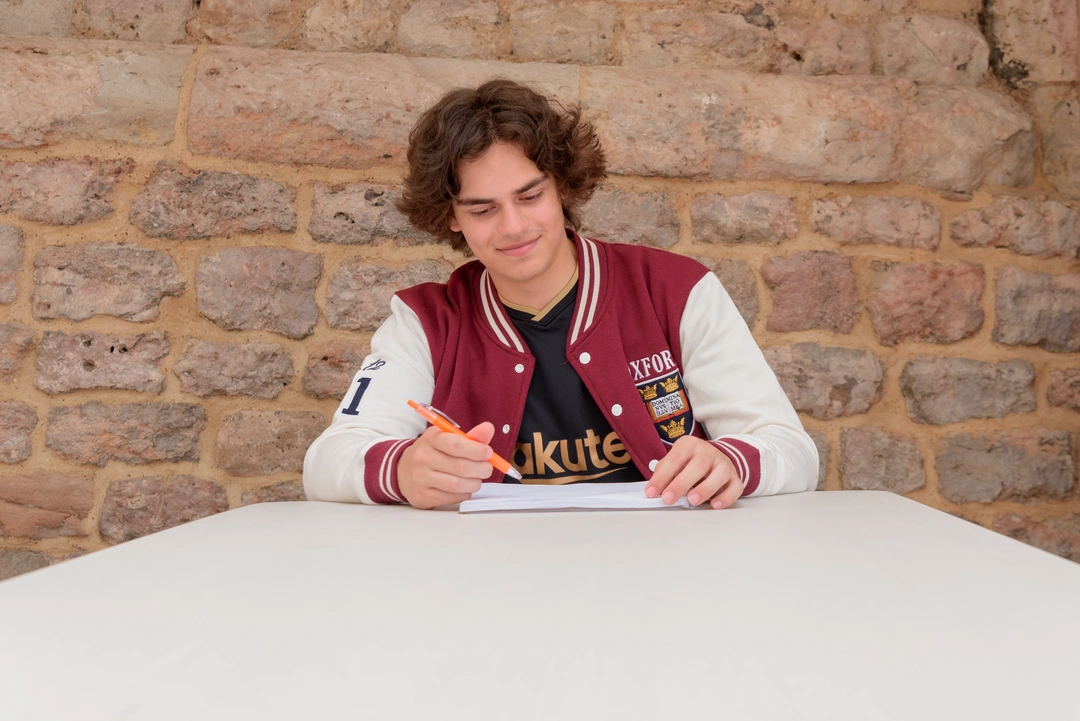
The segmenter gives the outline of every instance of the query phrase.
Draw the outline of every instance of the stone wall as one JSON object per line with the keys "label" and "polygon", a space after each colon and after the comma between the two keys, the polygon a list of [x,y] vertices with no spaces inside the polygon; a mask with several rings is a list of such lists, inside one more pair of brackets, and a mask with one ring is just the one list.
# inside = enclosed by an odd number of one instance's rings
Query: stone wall
{"label": "stone wall", "polygon": [[612,175],[584,212],[589,232],[606,239],[653,245],[700,258],[723,279],[822,451],[821,488],[890,490],[1080,561],[1080,501],[1076,487],[1080,406],[1080,103],[1077,0],[595,0],[0,0],[0,508],[0,577],[9,576],[242,504],[299,498],[303,451],[328,421],[397,287],[445,277],[462,258],[411,229],[393,208],[408,130],[421,111],[446,89],[499,75],[520,79],[585,110],[600,128]]}

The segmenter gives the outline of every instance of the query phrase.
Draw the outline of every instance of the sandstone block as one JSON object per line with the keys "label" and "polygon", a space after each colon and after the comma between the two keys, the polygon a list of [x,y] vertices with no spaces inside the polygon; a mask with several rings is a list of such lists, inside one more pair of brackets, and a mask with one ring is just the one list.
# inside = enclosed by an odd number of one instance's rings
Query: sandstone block
{"label": "sandstone block", "polygon": [[955,217],[950,225],[952,240],[962,247],[1004,247],[1018,254],[1051,257],[1057,256],[1072,260],[1080,256],[1080,212],[1056,201],[1037,202],[1018,197],[1002,197],[986,208],[968,211]]}
{"label": "sandstone block", "polygon": [[21,231],[16,227],[8,225],[0,225],[0,303],[6,304],[14,301],[17,293],[18,276],[21,271],[24,253],[24,243]]}
{"label": "sandstone block", "polygon": [[641,193],[624,191],[617,188],[605,187],[597,190],[581,211],[583,235],[613,242],[628,243],[664,248],[669,248],[678,241],[679,225],[677,214],[665,194],[652,192]]}
{"label": "sandstone block", "polygon": [[72,225],[100,220],[112,214],[113,208],[109,202],[117,184],[134,169],[134,161],[101,161],[87,157],[80,160],[52,159],[36,163],[0,163],[0,213],[11,213],[26,220],[53,225]]}
{"label": "sandstone block", "polygon": [[579,68],[573,65],[532,62],[506,62],[486,60],[457,60],[449,62],[441,57],[410,58],[413,69],[427,81],[436,84],[440,95],[447,90],[462,87],[475,87],[495,77],[508,78],[525,84],[565,105],[577,104],[579,100]]}
{"label": "sandstone block", "polygon": [[161,366],[171,347],[164,331],[159,330],[130,337],[120,337],[91,332],[71,334],[46,330],[38,346],[35,385],[39,390],[52,394],[92,388],[126,389],[144,392],[161,393],[166,385]]}
{"label": "sandstone block", "polygon": [[1037,88],[1033,94],[1033,105],[1040,129],[1043,152],[1042,171],[1049,181],[1057,190],[1074,198],[1080,198],[1080,95],[1074,86],[1049,86]]}
{"label": "sandstone block", "polygon": [[49,411],[46,444],[64,459],[77,463],[103,466],[111,459],[130,464],[139,464],[162,460],[199,462],[199,435],[207,420],[206,412],[201,407],[182,403],[137,403],[107,406],[99,402],[91,402],[79,406],[57,407]]}
{"label": "sandstone block", "polygon": [[812,439],[816,447],[818,454],[819,465],[818,472],[818,482],[815,490],[819,491],[824,490],[825,486],[830,448],[829,444],[824,433],[808,429],[808,433]]}
{"label": "sandstone block", "polygon": [[811,251],[782,257],[770,257],[761,268],[762,276],[767,286],[773,290],[773,308],[766,321],[766,330],[784,332],[822,328],[838,333],[850,333],[862,310],[850,259],[838,252]]}
{"label": "sandstone block", "polygon": [[578,69],[566,66],[485,61],[458,61],[451,64],[440,58],[411,59],[389,54],[318,53],[212,47],[200,61],[192,91],[188,133],[193,153],[288,165],[307,164],[352,168],[403,165],[409,132],[421,113],[447,90],[500,76],[524,82],[563,100],[578,101]]}
{"label": "sandstone block", "polygon": [[391,239],[399,246],[408,246],[435,242],[434,238],[413,227],[404,215],[397,210],[395,203],[400,196],[400,189],[391,186],[367,183],[356,183],[347,185],[331,186],[316,184],[314,190],[313,210],[308,229],[315,242],[351,245],[364,244],[374,244]]}
{"label": "sandstone block", "polygon": [[156,319],[163,296],[179,296],[185,291],[186,283],[173,259],[161,251],[147,249],[128,243],[101,244],[86,243],[67,246],[48,246],[35,257],[34,288],[31,301],[32,315],[38,319],[63,318],[71,320],[82,320],[100,314],[116,316],[125,320],[140,322]]}
{"label": "sandstone block", "polygon": [[268,231],[291,232],[296,231],[296,190],[264,178],[257,178],[234,172],[196,171],[181,164],[168,161],[159,161],[145,188],[131,200],[130,221],[150,237],[182,240]]}
{"label": "sandstone block", "polygon": [[795,237],[799,231],[794,201],[789,197],[759,191],[737,196],[704,195],[694,198],[691,205],[691,218],[694,242],[741,244],[746,243],[777,244]]}
{"label": "sandstone block", "polygon": [[46,567],[52,563],[50,557],[41,553],[23,550],[0,549],[0,581]]}
{"label": "sandstone block", "polygon": [[811,218],[816,232],[823,234],[843,245],[862,244],[874,244],[934,251],[938,248],[941,234],[941,213],[937,207],[915,198],[891,197],[862,197],[842,196],[834,198],[814,200],[811,210]]}
{"label": "sandstone block", "polygon": [[193,0],[84,0],[76,24],[83,26],[85,33],[91,36],[144,42],[169,44],[183,41],[186,37],[186,23],[197,3]]}
{"label": "sandstone block", "polygon": [[703,12],[679,8],[661,8],[624,15],[625,30],[618,46],[622,59],[622,65],[643,68],[662,68],[672,66],[699,68],[736,68],[753,72],[765,72],[775,63],[776,45],[768,28],[756,26],[738,13]]}
{"label": "sandstone block", "polygon": [[200,313],[226,330],[258,329],[279,333],[295,339],[306,337],[313,331],[319,313],[314,295],[322,270],[323,259],[321,255],[285,249],[258,247],[228,248],[201,259],[196,272],[197,307]]}
{"label": "sandstone block", "polygon": [[841,431],[841,448],[840,471],[842,487],[846,490],[880,490],[904,494],[925,486],[926,482],[922,453],[912,437],[894,434],[877,427],[846,428]]}
{"label": "sandstone block", "polygon": [[1007,536],[1070,560],[1080,562],[1080,514],[1053,517],[1041,521],[1021,514],[1011,513],[997,517],[991,525],[992,529]]}
{"label": "sandstone block", "polygon": [[230,474],[244,476],[258,476],[284,472],[302,472],[304,456],[309,446],[327,426],[322,414],[316,412],[254,411],[243,411],[225,418],[217,436],[217,463]]}
{"label": "sandstone block", "polygon": [[885,17],[876,24],[874,45],[876,65],[884,75],[908,78],[916,82],[943,85],[976,85],[984,76],[989,66],[990,49],[985,39],[977,27],[969,22],[932,15],[914,15],[907,17]]}
{"label": "sandstone block", "polygon": [[864,183],[902,181],[948,191],[970,191],[984,183],[1011,185],[1030,183],[1033,174],[1035,141],[1031,119],[1016,102],[1000,94],[976,88],[916,86],[908,80],[859,76],[814,78],[675,68],[659,71],[596,67],[587,70],[582,106],[595,122],[609,159],[608,171],[617,174],[725,180],[782,179],[815,182]]}
{"label": "sandstone block", "polygon": [[237,344],[225,342],[191,339],[185,343],[180,358],[172,369],[179,378],[182,392],[204,397],[222,395],[233,396],[244,395],[265,399],[275,399],[292,380],[294,375],[292,359],[284,348],[278,344],[256,343]]}
{"label": "sandstone block", "polygon": [[331,279],[328,288],[325,312],[329,324],[334,328],[348,330],[374,331],[389,314],[390,299],[396,291],[424,282],[436,282],[445,283],[454,267],[447,261],[423,260],[404,263],[377,261],[360,258],[350,258],[345,260]]}
{"label": "sandstone block", "polygon": [[489,58],[495,54],[499,39],[498,31],[500,24],[498,3],[494,0],[415,0],[401,18],[398,28],[398,43],[406,54],[439,57],[466,58],[474,57]]}
{"label": "sandstone block", "polygon": [[1065,0],[985,0],[984,9],[988,34],[994,48],[994,70],[999,76],[1015,85],[1073,81],[1077,79],[1078,38],[1080,34],[1076,4]]}
{"label": "sandstone block", "polygon": [[1075,468],[1072,456],[1072,440],[1069,432],[1036,427],[981,435],[961,434],[946,436],[939,444],[935,463],[942,497],[951,502],[993,502],[1001,500],[1022,501],[1057,499],[1064,497],[1075,485]]}
{"label": "sandstone block", "polygon": [[891,346],[907,340],[947,344],[972,336],[982,327],[984,316],[979,300],[986,282],[982,266],[961,262],[951,265],[924,263],[897,264],[885,263],[875,264],[868,305],[880,343]]}
{"label": "sandstone block", "polygon": [[322,348],[311,353],[306,365],[302,382],[303,392],[319,399],[341,399],[349,389],[352,380],[370,350],[368,343],[356,344],[340,340],[332,340]]}
{"label": "sandstone block", "polygon": [[201,0],[199,12],[193,25],[197,33],[203,34],[214,43],[255,47],[273,47],[285,40],[289,33],[291,18],[291,0]]}
{"label": "sandstone block", "polygon": [[12,464],[18,463],[28,458],[31,453],[31,435],[38,423],[38,418],[34,409],[25,403],[17,401],[0,401],[0,462]]}
{"label": "sandstone block", "polygon": [[1035,345],[1052,352],[1074,353],[1080,351],[1080,273],[1055,276],[1011,266],[997,270],[995,294],[995,322],[992,336],[994,341],[1007,345]]}
{"label": "sandstone block", "polygon": [[251,490],[244,490],[241,496],[241,505],[245,506],[257,503],[274,502],[283,502],[306,501],[306,496],[301,481],[285,481]]}
{"label": "sandstone block", "polygon": [[408,132],[422,112],[438,98],[440,89],[418,76],[407,59],[392,55],[319,54],[234,48],[211,48],[200,61],[192,92],[189,121],[189,142],[194,153],[281,164],[316,164],[337,167],[363,167],[403,164]]}
{"label": "sandstone block", "polygon": [[394,24],[391,19],[391,0],[317,0],[305,16],[302,31],[303,42],[310,50],[339,51],[384,52],[388,50],[393,39]]}
{"label": "sandstone block", "polygon": [[867,412],[881,397],[884,379],[884,365],[868,350],[821,346],[816,343],[799,343],[764,350],[765,358],[776,374],[780,383],[796,410],[824,420]]}
{"label": "sandstone block", "polygon": [[69,33],[72,10],[75,0],[38,0],[34,2],[5,3],[0,5],[0,34],[15,36],[22,35],[61,37]]}
{"label": "sandstone block", "polygon": [[967,193],[983,184],[1013,186],[1030,185],[1034,177],[1034,153],[1036,146],[1033,123],[1026,110],[1009,97],[980,88],[964,87],[945,87],[921,83],[910,103],[901,130],[898,178],[922,186],[948,192]]}
{"label": "sandstone block", "polygon": [[0,381],[10,381],[17,375],[23,359],[29,350],[34,344],[35,334],[32,328],[19,324],[6,324],[0,323]]}
{"label": "sandstone block", "polygon": [[784,23],[775,29],[775,38],[781,44],[777,67],[782,74],[817,76],[822,75],[871,75],[873,63],[873,40],[870,31],[863,27],[842,22],[830,18],[821,22],[798,22]]}
{"label": "sandstone block", "polygon": [[692,257],[707,266],[719,279],[738,309],[745,322],[752,330],[759,311],[759,303],[757,295],[757,282],[750,264],[746,261],[735,259],[716,259],[694,255]]}
{"label": "sandstone block", "polygon": [[161,146],[173,140],[183,74],[193,54],[194,47],[149,45],[144,43],[87,41],[33,37],[0,37],[0,76],[6,79],[0,86],[0,148],[34,148],[71,140],[110,141],[141,146]]}
{"label": "sandstone block", "polygon": [[617,18],[616,9],[613,5],[599,2],[578,2],[566,3],[548,0],[539,2],[515,0],[510,12],[510,26],[513,54],[516,58],[543,62],[603,64],[610,60]]}
{"label": "sandstone block", "polygon": [[918,356],[906,364],[900,377],[900,386],[905,399],[909,415],[917,422],[938,425],[963,421],[972,418],[1000,418],[1012,413],[1029,413],[1036,409],[1035,388],[1035,371],[1031,364],[1023,360],[1002,361],[996,364],[968,359],[937,356]]}
{"label": "sandstone block", "polygon": [[63,536],[87,536],[83,523],[93,505],[94,485],[92,480],[73,477],[53,472],[38,471],[20,475],[0,475],[0,536],[42,539]]}
{"label": "sandstone block", "polygon": [[1051,382],[1047,392],[1047,399],[1051,406],[1063,407],[1076,411],[1080,411],[1080,368],[1072,368],[1051,371]]}
{"label": "sandstone block", "polygon": [[117,544],[228,510],[229,506],[225,489],[217,483],[189,475],[178,475],[170,477],[156,476],[116,481],[109,485],[99,518],[99,531],[102,537],[110,543]]}

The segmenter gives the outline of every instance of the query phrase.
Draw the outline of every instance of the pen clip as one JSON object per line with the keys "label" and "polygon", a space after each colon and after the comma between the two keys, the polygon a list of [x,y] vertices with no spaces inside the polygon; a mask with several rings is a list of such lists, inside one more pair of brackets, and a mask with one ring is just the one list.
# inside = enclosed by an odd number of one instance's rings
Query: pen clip
{"label": "pen clip", "polygon": [[420,406],[443,419],[457,429],[461,430],[461,427],[444,413],[431,405],[426,403],[416,403]]}

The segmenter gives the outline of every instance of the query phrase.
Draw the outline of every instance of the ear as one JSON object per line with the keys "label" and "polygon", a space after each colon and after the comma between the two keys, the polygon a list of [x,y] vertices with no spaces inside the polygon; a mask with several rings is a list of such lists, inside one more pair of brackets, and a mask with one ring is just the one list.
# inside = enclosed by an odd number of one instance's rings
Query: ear
{"label": "ear", "polygon": [[455,214],[451,214],[450,218],[448,219],[448,223],[449,227],[453,232],[457,233],[461,232],[461,228],[459,223],[457,221]]}

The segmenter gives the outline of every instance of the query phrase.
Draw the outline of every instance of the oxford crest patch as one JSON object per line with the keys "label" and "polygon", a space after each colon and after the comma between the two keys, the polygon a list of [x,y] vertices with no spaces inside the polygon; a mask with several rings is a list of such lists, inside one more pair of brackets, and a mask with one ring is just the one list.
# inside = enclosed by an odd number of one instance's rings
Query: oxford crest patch
{"label": "oxford crest patch", "polygon": [[692,432],[694,425],[693,415],[681,376],[677,370],[668,375],[637,384],[637,389],[662,440],[668,443],[672,443],[679,438]]}

